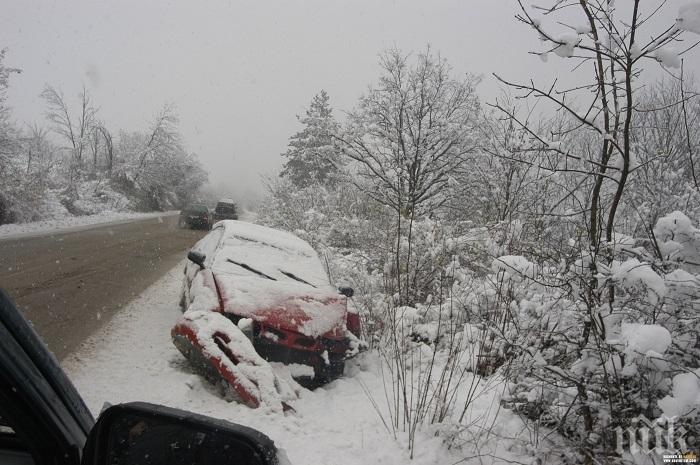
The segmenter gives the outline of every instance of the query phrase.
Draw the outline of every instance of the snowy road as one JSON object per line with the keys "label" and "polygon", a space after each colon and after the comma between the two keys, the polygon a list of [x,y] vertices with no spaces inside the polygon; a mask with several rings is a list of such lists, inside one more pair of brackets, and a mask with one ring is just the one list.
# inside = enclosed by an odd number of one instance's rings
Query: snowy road
{"label": "snowy road", "polygon": [[203,231],[182,230],[177,227],[177,216],[167,214],[160,217],[134,220],[72,230],[48,233],[42,236],[34,234],[0,241],[0,287],[9,293],[60,361],[98,329],[126,304],[179,262],[187,249],[203,235]]}
{"label": "snowy road", "polygon": [[457,463],[461,457],[451,456],[442,445],[442,439],[427,434],[421,438],[421,446],[413,460],[409,460],[402,436],[395,441],[372,406],[367,393],[378,399],[384,396],[382,380],[376,359],[370,355],[346,368],[346,376],[316,391],[302,390],[300,399],[292,403],[296,413],[284,415],[224,401],[206,381],[194,374],[170,341],[170,330],[180,313],[176,302],[181,281],[182,265],[174,268],[119,313],[112,321],[86,341],[80,349],[63,361],[63,366],[92,411],[97,415],[105,402],[115,403],[140,400],[176,407],[228,420],[256,428],[271,437],[277,445],[285,450],[293,465],[335,465],[383,464],[394,465],[409,463],[416,465]]}

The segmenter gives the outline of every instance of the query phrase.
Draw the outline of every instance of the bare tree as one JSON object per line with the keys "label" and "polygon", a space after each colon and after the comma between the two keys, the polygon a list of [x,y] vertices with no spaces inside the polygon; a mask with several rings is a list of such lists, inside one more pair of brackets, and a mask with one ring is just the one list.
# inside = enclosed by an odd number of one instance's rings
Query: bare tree
{"label": "bare tree", "polygon": [[88,91],[84,86],[79,96],[80,108],[77,118],[72,119],[69,108],[61,91],[47,84],[41,94],[47,105],[46,117],[52,126],[52,130],[66,142],[71,154],[70,175],[72,184],[76,181],[83,166],[85,152],[89,146],[96,122],[95,118],[97,110],[93,105]]}
{"label": "bare tree", "polygon": [[28,134],[25,138],[25,149],[27,158],[26,171],[28,175],[36,168],[41,169],[48,166],[52,148],[48,138],[48,132],[45,128],[35,123],[28,126],[27,130]]}
{"label": "bare tree", "polygon": [[151,129],[148,137],[137,156],[136,165],[133,177],[135,183],[142,176],[150,161],[160,154],[176,151],[180,144],[180,139],[177,130],[177,125],[179,121],[174,106],[170,104],[166,104],[161,109],[151,124]]}
{"label": "bare tree", "polygon": [[105,156],[105,160],[107,175],[111,177],[114,165],[114,149],[113,138],[110,132],[103,123],[99,123],[96,127],[96,131],[102,136],[103,140]]}

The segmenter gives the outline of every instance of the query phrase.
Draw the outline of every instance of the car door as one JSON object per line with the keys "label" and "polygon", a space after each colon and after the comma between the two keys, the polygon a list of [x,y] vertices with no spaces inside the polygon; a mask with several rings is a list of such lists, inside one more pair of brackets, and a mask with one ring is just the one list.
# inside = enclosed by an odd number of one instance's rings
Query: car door
{"label": "car door", "polygon": [[8,465],[231,465],[244,463],[250,465],[279,465],[278,452],[272,440],[257,430],[189,412],[158,405],[135,402],[106,407],[96,423],[84,402],[51,353],[4,292],[0,289],[0,464]]}
{"label": "car door", "polygon": [[76,390],[60,368],[56,360],[41,340],[14,307],[5,293],[0,290],[0,340],[2,344],[0,352],[0,415],[3,425],[0,443],[0,457],[2,463],[35,464],[78,465],[87,436],[94,423],[93,417]]}
{"label": "car door", "polygon": [[[213,229],[203,238],[194,245],[191,250],[206,255],[205,268],[210,266],[213,260],[224,232],[224,226],[218,226]],[[185,276],[183,286],[183,311],[192,300],[190,292],[192,282],[197,274],[203,269],[200,266],[187,259],[184,272]]]}

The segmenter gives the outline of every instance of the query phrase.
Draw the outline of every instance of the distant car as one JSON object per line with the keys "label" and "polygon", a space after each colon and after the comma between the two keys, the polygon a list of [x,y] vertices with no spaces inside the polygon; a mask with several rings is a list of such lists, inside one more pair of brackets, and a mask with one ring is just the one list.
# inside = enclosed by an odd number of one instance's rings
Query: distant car
{"label": "distant car", "polygon": [[[290,233],[240,221],[221,221],[193,247],[188,256],[181,298],[184,315],[172,330],[173,343],[207,378],[224,387],[225,394],[233,391],[235,397],[252,407],[265,403],[262,397],[279,387],[277,382],[271,383],[269,388],[261,386],[261,372],[270,371],[267,362],[280,362],[290,365],[293,375],[302,385],[313,388],[343,375],[345,360],[357,354],[366,344],[362,341],[359,315],[347,299],[353,295],[350,288],[335,289],[331,284],[322,263],[313,248],[306,242]],[[275,379],[272,374],[265,379]],[[259,373],[255,379],[251,373]]]}
{"label": "distant car", "polygon": [[179,225],[182,228],[191,227],[189,228],[206,229],[211,229],[212,223],[209,210],[206,205],[198,204],[188,206],[180,212]]}
{"label": "distant car", "polygon": [[238,218],[237,210],[236,205],[234,201],[230,199],[223,199],[218,202],[214,211],[214,223],[223,220],[237,220]]}

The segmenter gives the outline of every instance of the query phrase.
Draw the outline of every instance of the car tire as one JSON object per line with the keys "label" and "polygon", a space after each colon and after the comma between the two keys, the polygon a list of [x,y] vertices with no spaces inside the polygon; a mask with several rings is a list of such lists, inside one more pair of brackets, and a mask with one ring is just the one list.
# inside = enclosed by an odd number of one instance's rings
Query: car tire
{"label": "car tire", "polygon": [[314,366],[314,379],[319,386],[333,381],[343,376],[345,366],[345,362],[344,358],[339,360],[331,360],[329,365]]}

